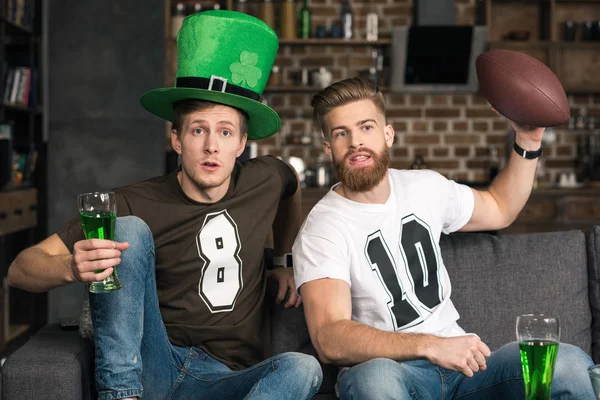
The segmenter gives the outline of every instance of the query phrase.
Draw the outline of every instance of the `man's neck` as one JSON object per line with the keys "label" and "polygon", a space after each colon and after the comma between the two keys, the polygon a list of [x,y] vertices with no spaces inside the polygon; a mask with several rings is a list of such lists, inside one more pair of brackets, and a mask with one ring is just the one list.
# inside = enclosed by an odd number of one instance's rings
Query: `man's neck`
{"label": "man's neck", "polygon": [[177,178],[180,185],[185,194],[191,199],[197,202],[204,203],[216,203],[224,197],[228,190],[231,177],[226,181],[226,184],[213,188],[201,188],[181,171],[178,171]]}
{"label": "man's neck", "polygon": [[370,204],[385,204],[389,198],[391,192],[391,188],[388,174],[387,173],[379,184],[369,191],[361,192],[356,192],[350,190],[341,183],[336,190],[337,193],[350,200],[361,203]]}

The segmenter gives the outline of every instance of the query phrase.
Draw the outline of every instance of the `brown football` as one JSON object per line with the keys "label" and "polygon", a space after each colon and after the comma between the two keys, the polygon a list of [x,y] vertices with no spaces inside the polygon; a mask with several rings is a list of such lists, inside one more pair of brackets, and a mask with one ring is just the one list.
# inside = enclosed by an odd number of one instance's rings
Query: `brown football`
{"label": "brown football", "polygon": [[549,127],[566,123],[570,116],[570,109],[565,91],[561,83],[554,73],[544,64],[536,59],[524,53],[507,50],[493,50],[481,54],[476,61],[476,70],[481,93],[498,112],[509,119],[519,124],[540,127]]}

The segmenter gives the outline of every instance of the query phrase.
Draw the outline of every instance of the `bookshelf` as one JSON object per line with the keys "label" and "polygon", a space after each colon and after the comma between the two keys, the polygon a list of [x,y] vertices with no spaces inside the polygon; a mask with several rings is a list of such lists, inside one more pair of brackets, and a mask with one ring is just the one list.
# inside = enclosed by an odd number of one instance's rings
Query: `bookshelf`
{"label": "bookshelf", "polygon": [[[486,19],[489,29],[491,49],[507,49],[525,52],[548,65],[557,75],[568,93],[577,94],[592,94],[600,92],[600,76],[597,72],[600,67],[600,60],[597,55],[600,48],[600,31],[597,30],[596,21],[600,20],[600,0],[533,0],[529,1],[485,0]],[[510,37],[516,34],[521,38]]]}
{"label": "bookshelf", "polygon": [[34,244],[46,236],[45,216],[46,180],[44,164],[47,133],[47,116],[42,94],[46,77],[45,58],[48,52],[45,46],[43,14],[47,5],[44,0],[5,0],[0,7],[0,210],[0,353],[45,324],[47,319],[47,303],[46,294],[35,294],[7,287],[5,278],[9,265],[21,250]]}

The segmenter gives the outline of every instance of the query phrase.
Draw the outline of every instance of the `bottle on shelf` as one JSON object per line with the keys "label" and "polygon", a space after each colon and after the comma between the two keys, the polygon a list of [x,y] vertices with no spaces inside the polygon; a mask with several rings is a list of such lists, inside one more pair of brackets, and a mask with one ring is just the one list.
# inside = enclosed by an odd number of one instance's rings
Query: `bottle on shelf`
{"label": "bottle on shelf", "polygon": [[275,17],[273,1],[271,0],[263,0],[260,5],[259,16],[260,14],[260,19],[273,29],[275,29]]}
{"label": "bottle on shelf", "polygon": [[478,26],[485,26],[486,24],[486,14],[485,1],[483,0],[476,0],[475,13],[475,25]]}
{"label": "bottle on shelf", "polygon": [[298,17],[299,25],[299,30],[298,34],[299,38],[307,39],[311,37],[311,13],[310,9],[308,5],[308,0],[304,0],[301,8],[299,12],[299,19]]}
{"label": "bottle on shelf", "polygon": [[296,39],[296,19],[295,4],[294,0],[284,0],[281,5],[281,20],[280,18],[281,26],[281,35],[283,39]]}
{"label": "bottle on shelf", "polygon": [[341,15],[342,37],[344,39],[350,39],[354,38],[354,26],[353,21],[354,23],[353,12],[352,7],[349,0],[343,0],[341,11]]}
{"label": "bottle on shelf", "polygon": [[171,37],[176,38],[178,33],[180,29],[184,18],[185,18],[186,10],[185,4],[180,2],[176,4],[173,10],[171,18]]}
{"label": "bottle on shelf", "polygon": [[375,7],[374,3],[369,3],[369,8],[366,17],[366,41],[378,41],[378,23],[379,19]]}

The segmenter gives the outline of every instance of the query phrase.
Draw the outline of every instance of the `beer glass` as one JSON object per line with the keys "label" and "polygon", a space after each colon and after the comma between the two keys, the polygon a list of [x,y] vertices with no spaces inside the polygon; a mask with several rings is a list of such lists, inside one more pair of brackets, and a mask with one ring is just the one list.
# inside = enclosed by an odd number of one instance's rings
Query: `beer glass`
{"label": "beer glass", "polygon": [[517,340],[519,345],[526,395],[525,400],[550,400],[551,387],[560,336],[560,330],[558,318],[542,315],[529,314],[517,316],[516,327]]}
{"label": "beer glass", "polygon": [[588,368],[588,372],[591,380],[594,391],[594,393],[597,399],[600,399],[600,364],[597,364],[592,366]]}
{"label": "beer glass", "polygon": [[[113,192],[95,192],[91,193],[85,193],[78,195],[78,209],[83,229],[86,239],[99,239],[114,240],[116,216],[117,214],[115,196]],[[118,290],[122,287],[115,268],[110,276],[102,281],[90,283],[89,291],[93,293],[109,293]],[[95,273],[100,273],[104,270],[99,270]]]}

